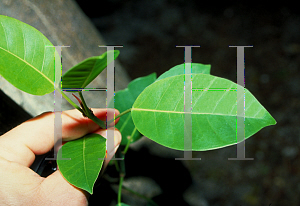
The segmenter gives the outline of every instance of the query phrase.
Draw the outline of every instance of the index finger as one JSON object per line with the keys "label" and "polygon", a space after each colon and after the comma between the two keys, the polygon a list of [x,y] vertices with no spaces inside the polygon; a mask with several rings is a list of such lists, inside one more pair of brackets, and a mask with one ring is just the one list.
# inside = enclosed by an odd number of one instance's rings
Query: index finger
{"label": "index finger", "polygon": [[[5,159],[19,163],[26,166],[30,166],[33,162],[35,158],[35,154],[40,155],[50,151],[54,145],[54,112],[46,112],[25,122],[1,136],[0,139],[0,156],[4,157]],[[90,119],[83,117],[81,113],[75,109],[62,112],[61,116],[62,118],[62,141],[80,138],[86,134],[91,133],[99,129],[100,127]],[[94,115],[105,122],[106,116],[118,115],[119,111],[112,109],[93,109]]]}

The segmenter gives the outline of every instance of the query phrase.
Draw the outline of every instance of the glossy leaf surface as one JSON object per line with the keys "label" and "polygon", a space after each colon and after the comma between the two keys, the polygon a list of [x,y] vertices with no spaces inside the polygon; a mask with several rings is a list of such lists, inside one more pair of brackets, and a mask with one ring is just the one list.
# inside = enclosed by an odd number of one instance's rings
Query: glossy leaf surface
{"label": "glossy leaf surface", "polygon": [[71,160],[56,160],[60,171],[66,180],[73,185],[77,187],[85,190],[91,194],[93,193],[93,187],[96,180],[98,176],[104,160],[98,158],[104,158],[106,154],[106,139],[98,134],[89,134],[82,138],[68,142],[61,147],[62,153],[62,158],[71,158]]}
{"label": "glossy leaf surface", "polygon": [[175,76],[178,75],[185,74],[185,65],[189,65],[188,64],[191,66],[191,73],[193,74],[197,74],[201,73],[206,74],[210,74],[211,65],[207,64],[196,63],[182,63],[184,64],[177,65],[173,67],[169,70],[165,72],[161,75],[158,77],[156,81],[169,77]]}
{"label": "glossy leaf surface", "polygon": [[[192,130],[192,149],[196,151],[201,151],[215,149],[231,145],[237,143],[236,130],[237,103],[244,104],[243,97],[237,101],[237,95],[236,88],[240,86],[229,80],[206,74],[198,74],[193,75],[192,82],[193,89],[198,88],[199,90],[192,92],[192,111],[191,115],[192,121],[192,128],[187,128]],[[185,75],[178,75],[158,81],[146,88],[137,99],[134,104],[131,112],[134,123],[139,131],[147,137],[160,144],[173,149],[184,150],[184,121],[185,117],[184,108],[184,81]],[[245,89],[245,138],[248,138],[266,126],[276,124],[276,121],[249,91]]]}
{"label": "glossy leaf surface", "polygon": [[[118,109],[120,113],[121,113],[128,109],[132,108],[132,106],[134,102],[140,93],[148,86],[153,83],[156,79],[156,73],[153,73],[147,76],[138,78],[132,81],[128,84],[128,88],[121,90],[116,93],[114,98],[115,100],[114,104],[114,108]],[[120,119],[117,125],[116,123],[116,128],[121,132],[122,136],[121,146],[122,145],[126,145],[128,140],[127,137],[131,135],[135,127],[132,120],[131,113],[128,113],[120,117]],[[136,131],[134,136],[133,137],[133,142],[136,141],[141,138],[142,135],[137,131]],[[112,100],[111,99],[109,106],[110,108],[112,104]]]}
{"label": "glossy leaf surface", "polygon": [[[62,85],[63,89],[71,88],[84,88],[98,76],[107,66],[110,63],[114,60],[110,59],[107,64],[107,55],[110,53],[114,53],[114,58],[115,60],[118,56],[120,52],[117,50],[113,50],[115,51],[110,51],[106,52],[100,56],[96,56],[88,58],[76,65],[70,69],[63,75],[62,80]],[[70,91],[73,92],[75,91]]]}
{"label": "glossy leaf surface", "polygon": [[0,74],[8,81],[17,88],[25,92],[35,95],[43,95],[54,91],[54,55],[55,47],[45,47],[47,46],[53,46],[51,42],[40,32],[31,26],[13,18],[1,15],[0,16]]}

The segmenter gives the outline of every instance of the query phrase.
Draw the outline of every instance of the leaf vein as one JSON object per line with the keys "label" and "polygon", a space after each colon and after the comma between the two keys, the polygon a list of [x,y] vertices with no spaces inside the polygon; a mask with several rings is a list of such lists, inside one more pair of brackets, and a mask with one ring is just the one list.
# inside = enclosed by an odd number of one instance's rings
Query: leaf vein
{"label": "leaf vein", "polygon": [[54,85],[54,82],[53,82],[44,74],[32,65],[26,61],[16,55],[11,52],[7,50],[2,47],[0,47],[0,49],[1,49],[13,56],[17,58],[29,66],[34,70],[39,73],[48,81],[53,85]]}
{"label": "leaf vein", "polygon": [[[210,87],[214,82],[217,78],[218,77],[214,77],[213,81],[212,79],[208,87],[207,86],[208,90]],[[196,105],[198,101],[204,93],[203,90],[197,99],[196,98],[195,105]]]}
{"label": "leaf vein", "polygon": [[[3,28],[5,36],[7,46],[7,50],[9,50],[8,41],[6,31],[4,26],[2,22],[1,23],[1,24]],[[0,48],[1,48],[1,47],[0,46]]]}
{"label": "leaf vein", "polygon": [[171,83],[170,83],[161,97],[155,108],[156,109],[159,105],[164,96],[174,81],[176,79],[174,78]]}

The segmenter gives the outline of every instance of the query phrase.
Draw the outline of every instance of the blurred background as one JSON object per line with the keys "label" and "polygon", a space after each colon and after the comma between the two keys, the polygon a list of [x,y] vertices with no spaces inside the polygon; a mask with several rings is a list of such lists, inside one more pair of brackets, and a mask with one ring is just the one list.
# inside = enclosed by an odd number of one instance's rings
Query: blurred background
{"label": "blurred background", "polygon": [[[159,205],[224,206],[271,206],[300,205],[300,158],[299,154],[300,132],[299,124],[300,108],[300,17],[298,8],[294,5],[283,2],[277,5],[273,3],[268,5],[241,4],[237,1],[229,1],[225,3],[205,3],[201,1],[167,0],[107,0],[98,5],[84,0],[67,1],[69,5],[76,3],[78,7],[68,20],[74,25],[84,26],[78,16],[83,15],[94,25],[103,38],[107,45],[123,45],[118,61],[128,75],[128,79],[116,81],[116,88],[123,89],[129,80],[156,72],[158,76],[173,66],[184,62],[184,48],[176,48],[177,45],[200,45],[201,47],[192,49],[193,62],[211,64],[211,74],[217,76],[229,79],[236,82],[236,49],[227,46],[244,46],[253,45],[253,48],[245,48],[245,86],[277,121],[276,125],[264,128],[246,141],[246,157],[255,159],[252,161],[231,161],[227,159],[236,157],[236,145],[217,150],[202,152],[193,152],[193,156],[202,158],[202,161],[175,161],[175,158],[183,157],[183,153],[163,147],[144,137],[131,146],[126,157],[126,176],[124,185],[151,198]],[[115,206],[117,198],[117,174],[113,166],[109,166],[94,194],[90,199],[90,205],[102,205]],[[122,200],[129,205],[147,205],[147,201],[124,190]],[[83,28],[79,34],[70,29],[71,40],[78,38],[82,41],[89,41],[88,35],[83,38],[81,32],[90,33]],[[59,10],[63,13],[67,9],[64,4],[56,0],[52,2],[61,5],[51,8],[45,8],[45,11]],[[38,4],[36,0],[23,0]],[[66,45],[72,45],[72,41],[66,43],[62,42]],[[4,4],[10,0],[3,0]],[[3,106],[0,111],[3,115]]]}

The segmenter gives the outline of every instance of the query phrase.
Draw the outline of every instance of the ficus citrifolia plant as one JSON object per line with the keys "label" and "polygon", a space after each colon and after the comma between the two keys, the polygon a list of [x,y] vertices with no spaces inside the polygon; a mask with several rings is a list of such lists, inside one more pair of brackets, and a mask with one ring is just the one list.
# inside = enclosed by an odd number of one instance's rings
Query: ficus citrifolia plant
{"label": "ficus citrifolia plant", "polygon": [[[120,118],[116,126],[122,134],[121,145],[125,148],[121,153],[123,158],[126,153],[130,144],[140,139],[143,135],[156,142],[171,149],[184,150],[184,98],[185,64],[180,64],[167,71],[157,78],[155,73],[133,80],[126,89],[117,92],[108,106],[112,105],[121,112],[116,118]],[[18,89],[33,95],[44,95],[55,90],[61,92],[62,96],[85,116],[98,124],[101,128],[105,128],[104,123],[95,117],[84,100],[82,92],[78,91],[79,98],[75,95],[82,107],[77,106],[72,100],[65,95],[61,88],[54,87],[54,51],[45,47],[52,44],[44,35],[34,28],[13,18],[0,15],[0,74]],[[237,143],[236,131],[237,105],[243,98],[237,99],[237,89],[241,86],[229,80],[211,75],[210,66],[198,63],[191,63],[193,88],[203,88],[192,92],[192,151],[203,151],[221,148]],[[63,157],[71,158],[71,160],[57,160],[60,171],[68,182],[92,194],[94,185],[103,164],[103,159],[106,154],[106,139],[98,134],[89,134],[81,138],[68,142],[61,147]],[[104,70],[110,62],[107,62],[107,52],[100,56],[90,57],[68,70],[62,77],[62,88],[84,88]],[[276,124],[275,120],[269,113],[247,89],[242,88],[245,92],[245,139],[255,134],[264,127]],[[116,167],[123,175],[120,175],[120,183],[118,201],[118,205],[125,204],[121,202],[121,189],[124,176],[123,165],[125,161],[116,161]],[[119,55],[119,51],[109,51],[114,53],[114,60]],[[223,91],[217,88],[225,88]]]}

